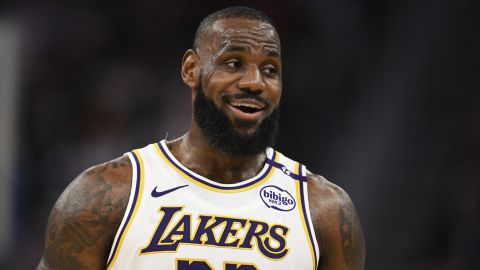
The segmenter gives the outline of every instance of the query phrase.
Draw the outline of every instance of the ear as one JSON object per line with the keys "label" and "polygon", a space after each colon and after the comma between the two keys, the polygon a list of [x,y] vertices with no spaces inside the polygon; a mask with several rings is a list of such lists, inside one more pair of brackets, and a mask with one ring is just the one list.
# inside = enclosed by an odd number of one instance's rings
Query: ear
{"label": "ear", "polygon": [[182,68],[181,72],[183,81],[193,90],[196,90],[197,84],[198,86],[199,68],[199,58],[197,54],[191,49],[190,49],[185,52],[185,53],[182,60]]}

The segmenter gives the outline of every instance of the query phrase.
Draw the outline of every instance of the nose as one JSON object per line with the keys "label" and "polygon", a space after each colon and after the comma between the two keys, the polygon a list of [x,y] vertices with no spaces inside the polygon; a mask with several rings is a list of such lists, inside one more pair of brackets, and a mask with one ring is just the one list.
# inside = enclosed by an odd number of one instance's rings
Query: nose
{"label": "nose", "polygon": [[256,92],[264,91],[266,86],[260,71],[258,67],[256,65],[252,64],[247,67],[243,75],[238,84],[240,89],[249,91]]}

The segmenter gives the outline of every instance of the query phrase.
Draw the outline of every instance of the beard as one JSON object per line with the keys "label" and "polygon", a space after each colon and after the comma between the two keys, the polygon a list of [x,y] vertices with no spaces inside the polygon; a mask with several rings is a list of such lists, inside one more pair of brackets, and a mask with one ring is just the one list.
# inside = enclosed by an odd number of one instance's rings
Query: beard
{"label": "beard", "polygon": [[[202,85],[199,85],[195,98],[194,103],[193,113],[195,121],[200,128],[208,144],[228,154],[243,156],[251,156],[256,155],[265,151],[268,146],[273,146],[277,136],[279,127],[279,109],[275,108],[270,115],[263,119],[263,120],[253,133],[245,134],[237,131],[236,127],[249,127],[254,126],[256,122],[237,120],[233,123],[229,119],[226,113],[219,109],[211,99],[207,98],[204,94]],[[258,99],[252,94],[245,93],[240,95],[247,96]],[[224,100],[229,99],[225,95]]]}

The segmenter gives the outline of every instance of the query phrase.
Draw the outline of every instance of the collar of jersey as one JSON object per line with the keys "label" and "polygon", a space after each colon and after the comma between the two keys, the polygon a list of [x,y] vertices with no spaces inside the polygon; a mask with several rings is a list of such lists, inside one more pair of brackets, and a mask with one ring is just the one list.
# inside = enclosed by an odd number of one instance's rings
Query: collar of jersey
{"label": "collar of jersey", "polygon": [[[165,139],[154,145],[158,153],[163,160],[178,173],[186,179],[194,184],[213,191],[226,193],[239,192],[245,191],[254,188],[267,181],[270,177],[275,169],[271,164],[271,162],[265,162],[265,164],[261,171],[255,176],[249,179],[233,184],[225,184],[214,181],[200,175],[188,169],[175,158],[166,145]],[[267,156],[267,159],[278,161],[279,154],[271,148],[267,148],[266,152]]]}

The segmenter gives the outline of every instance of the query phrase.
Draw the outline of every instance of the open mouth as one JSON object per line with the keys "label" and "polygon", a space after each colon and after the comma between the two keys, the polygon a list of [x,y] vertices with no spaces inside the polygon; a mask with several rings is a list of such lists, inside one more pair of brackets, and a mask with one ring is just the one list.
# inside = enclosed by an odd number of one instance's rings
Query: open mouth
{"label": "open mouth", "polygon": [[257,104],[238,102],[234,102],[230,103],[231,106],[245,113],[249,113],[249,114],[258,112],[264,109],[264,106],[262,106]]}

